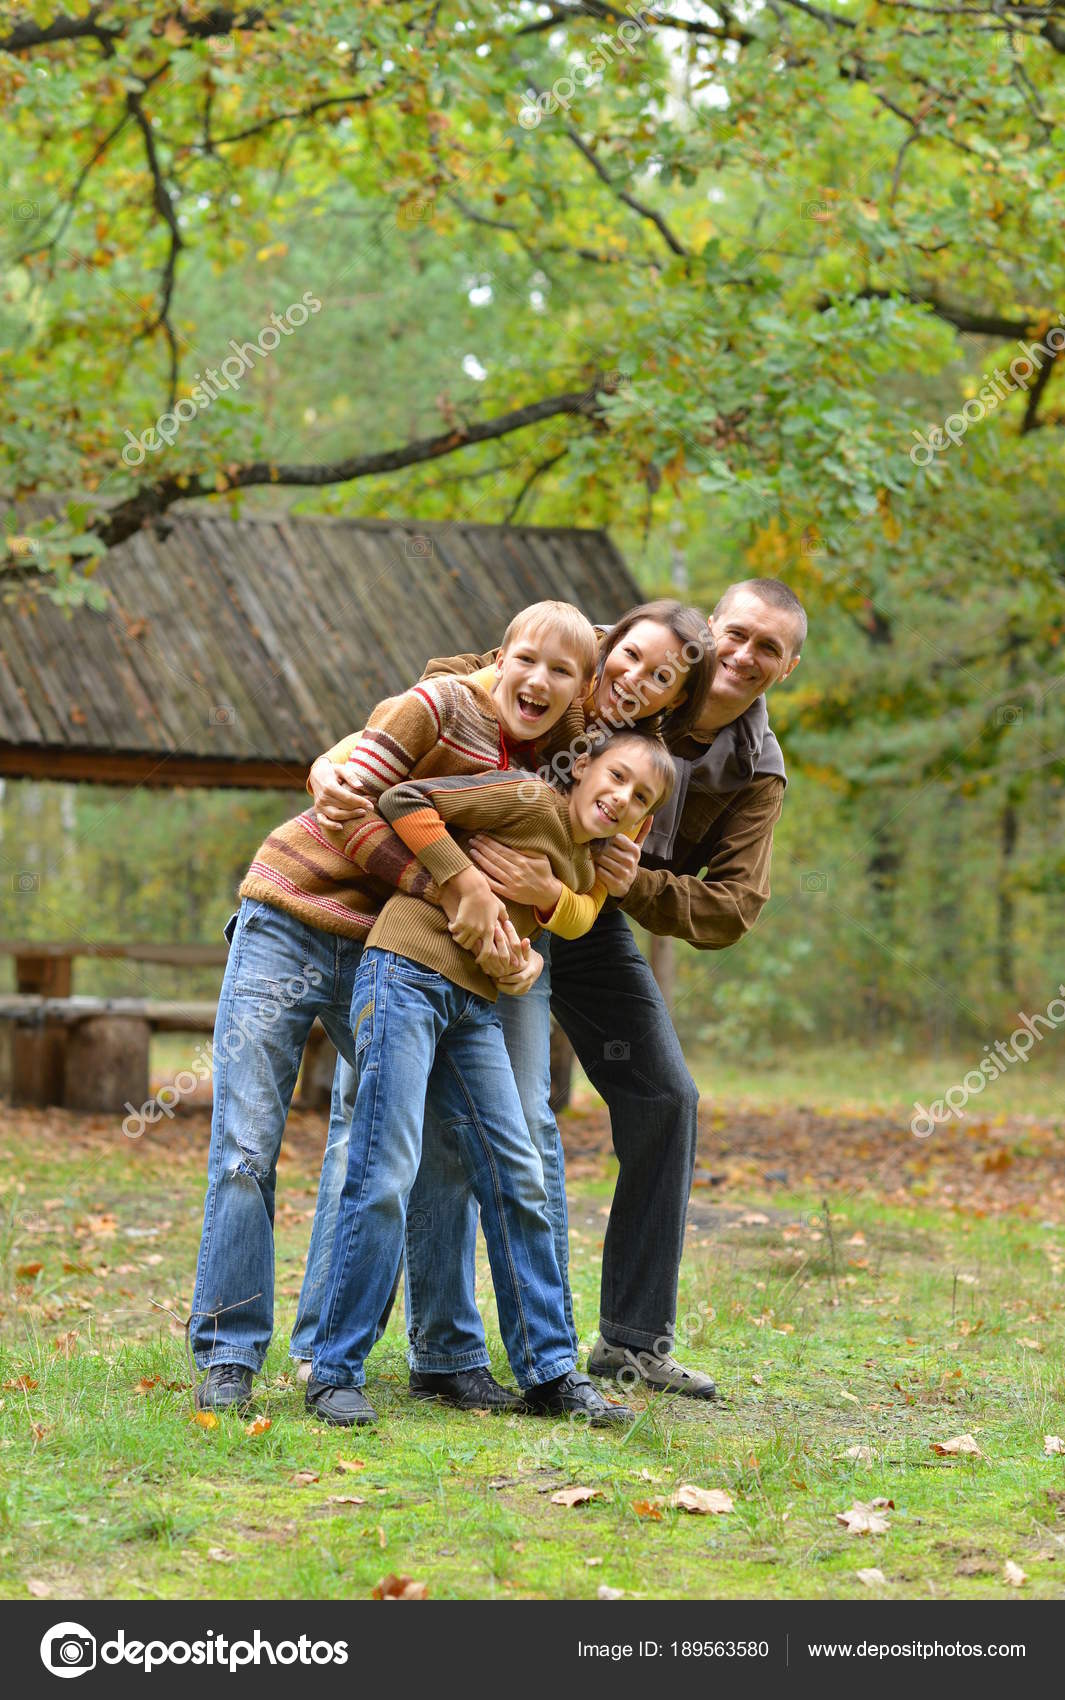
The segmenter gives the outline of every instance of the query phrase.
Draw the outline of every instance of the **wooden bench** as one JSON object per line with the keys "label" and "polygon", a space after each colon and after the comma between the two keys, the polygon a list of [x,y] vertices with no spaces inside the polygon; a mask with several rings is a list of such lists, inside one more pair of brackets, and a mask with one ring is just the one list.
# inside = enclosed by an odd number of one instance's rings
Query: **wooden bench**
{"label": "wooden bench", "polygon": [[[13,1104],[56,1105],[83,1111],[121,1111],[130,1103],[138,1108],[149,1098],[149,1048],[152,1032],[214,1033],[216,1000],[177,1001],[132,997],[82,997],[71,995],[73,959],[88,956],[188,967],[225,967],[227,946],[71,941],[52,942],[0,940],[0,953],[15,957],[17,992],[0,996],[0,1027],[10,1031],[9,1091]],[[336,1054],[318,1022],[308,1044],[300,1094],[301,1106],[318,1109],[328,1105]]]}

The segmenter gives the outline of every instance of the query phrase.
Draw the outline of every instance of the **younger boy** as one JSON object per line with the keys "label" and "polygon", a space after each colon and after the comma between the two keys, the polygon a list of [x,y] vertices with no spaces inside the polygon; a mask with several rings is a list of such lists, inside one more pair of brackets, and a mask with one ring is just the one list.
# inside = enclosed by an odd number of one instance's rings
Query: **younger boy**
{"label": "younger boy", "polygon": [[[497,987],[452,935],[441,909],[398,893],[375,921],[356,975],[352,1014],[358,1080],[347,1169],[306,1399],[309,1411],[343,1427],[376,1420],[363,1392],[364,1364],[402,1257],[407,1201],[420,1163],[423,1113],[429,1089],[437,1115],[458,1139],[480,1205],[505,1346],[530,1414],[579,1414],[598,1425],[630,1422],[632,1412],[606,1402],[585,1376],[577,1375],[539,1157],[526,1126],[494,1004]],[[491,926],[498,900],[446,826],[489,832],[517,849],[546,854],[559,881],[578,892],[590,892],[595,878],[591,845],[622,832],[631,834],[671,794],[674,778],[673,760],[659,740],[628,732],[607,738],[573,764],[573,784],[565,795],[527,774],[509,772],[407,781],[382,794],[377,806],[444,892],[459,892],[461,917],[475,930]],[[528,952],[527,935],[548,919],[514,903],[509,915]],[[543,961],[531,951],[520,992],[534,983]]]}

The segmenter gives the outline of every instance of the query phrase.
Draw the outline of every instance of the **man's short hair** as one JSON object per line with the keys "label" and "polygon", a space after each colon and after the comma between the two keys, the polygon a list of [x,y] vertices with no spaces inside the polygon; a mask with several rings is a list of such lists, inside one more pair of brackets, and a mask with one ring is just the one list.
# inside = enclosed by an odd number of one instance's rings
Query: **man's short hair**
{"label": "man's short hair", "polygon": [[573,605],[562,601],[547,599],[528,606],[520,611],[510,622],[503,636],[500,651],[505,650],[524,637],[550,630],[572,654],[579,667],[582,679],[591,679],[598,657],[598,640],[594,628],[583,612]]}
{"label": "man's short hair", "polygon": [[797,595],[782,581],[772,578],[753,578],[732,584],[726,589],[713,611],[714,619],[723,613],[737,592],[748,591],[770,606],[782,609],[792,615],[796,628],[796,640],[793,645],[792,654],[800,653],[808,632],[808,621],[804,607]]}

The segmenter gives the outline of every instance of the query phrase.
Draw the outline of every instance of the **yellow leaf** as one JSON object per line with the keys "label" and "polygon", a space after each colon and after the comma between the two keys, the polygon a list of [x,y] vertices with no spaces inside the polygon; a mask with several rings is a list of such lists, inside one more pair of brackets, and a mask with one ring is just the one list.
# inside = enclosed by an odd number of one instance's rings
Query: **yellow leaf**
{"label": "yellow leaf", "polygon": [[603,1497],[603,1489],[585,1486],[573,1486],[556,1491],[551,1497],[551,1503],[562,1506],[571,1507],[585,1503],[595,1499]]}
{"label": "yellow leaf", "polygon": [[191,1415],[190,1420],[205,1430],[212,1430],[218,1426],[218,1416],[212,1411],[197,1411]]}
{"label": "yellow leaf", "polygon": [[669,1502],[674,1507],[696,1514],[726,1514],[733,1511],[734,1503],[727,1491],[720,1489],[710,1490],[683,1483],[672,1496]]}
{"label": "yellow leaf", "polygon": [[259,1416],[246,1426],[245,1430],[246,1436],[253,1437],[263,1434],[271,1428],[271,1419],[265,1416]]}
{"label": "yellow leaf", "polygon": [[1004,1567],[1003,1579],[1009,1586],[1020,1587],[1026,1584],[1028,1580],[1027,1574],[1014,1560],[1007,1560]]}

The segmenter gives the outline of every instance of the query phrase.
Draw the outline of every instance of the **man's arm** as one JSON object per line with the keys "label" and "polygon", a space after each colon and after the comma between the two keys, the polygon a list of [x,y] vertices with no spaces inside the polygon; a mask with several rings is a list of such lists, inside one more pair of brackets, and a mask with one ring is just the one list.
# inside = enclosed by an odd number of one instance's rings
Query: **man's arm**
{"label": "man's arm", "polygon": [[423,681],[446,675],[468,675],[492,666],[498,653],[498,649],[494,649],[480,656],[468,653],[454,656],[433,658],[428,661],[421,677]]}
{"label": "man's arm", "polygon": [[774,827],[781,814],[784,784],[778,777],[756,779],[730,802],[713,823],[705,841],[706,871],[702,876],[673,874],[668,870],[639,869],[628,895],[621,900],[620,908],[653,934],[682,938],[697,948],[716,949],[733,944],[752,926],[770,894],[769,879]]}

